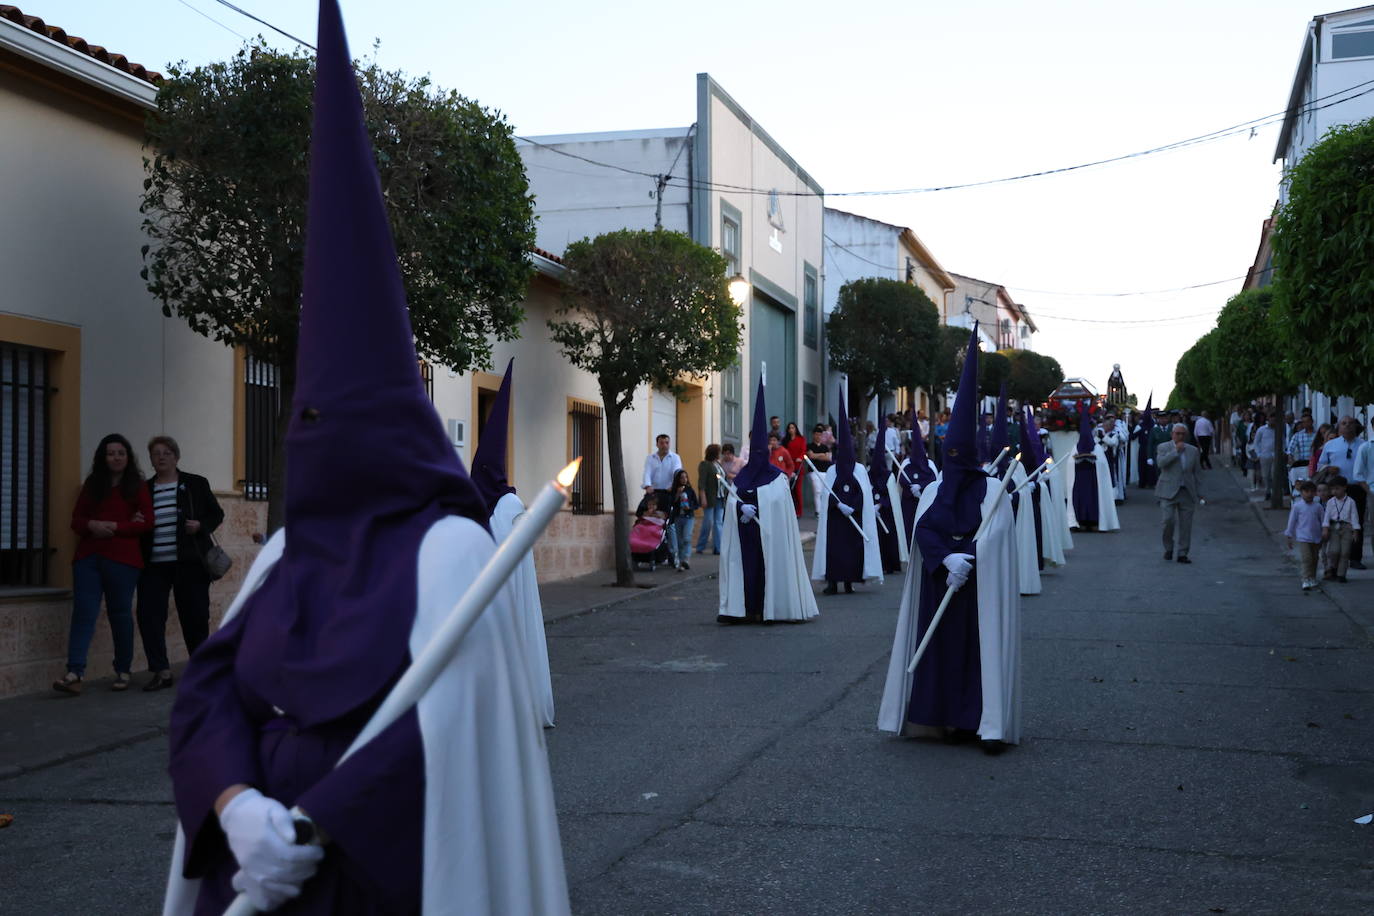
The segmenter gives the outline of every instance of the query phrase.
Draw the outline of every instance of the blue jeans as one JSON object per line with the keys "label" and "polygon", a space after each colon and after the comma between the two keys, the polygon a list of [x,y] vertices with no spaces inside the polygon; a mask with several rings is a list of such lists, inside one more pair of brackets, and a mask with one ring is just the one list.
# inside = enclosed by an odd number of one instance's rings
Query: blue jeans
{"label": "blue jeans", "polygon": [[675,564],[679,564],[689,559],[692,548],[691,538],[694,519],[692,515],[683,515],[669,523],[668,530],[669,547],[674,559]]}
{"label": "blue jeans", "polygon": [[703,519],[700,534],[695,547],[696,553],[704,553],[709,539],[714,539],[714,552],[719,554],[721,549],[721,536],[725,507],[723,499],[714,506],[702,506]]}
{"label": "blue jeans", "polygon": [[94,553],[73,563],[73,605],[69,640],[67,670],[84,677],[88,652],[100,611],[103,596],[115,647],[114,669],[116,673],[130,673],[133,657],[134,641],[133,599],[141,569],[113,561]]}

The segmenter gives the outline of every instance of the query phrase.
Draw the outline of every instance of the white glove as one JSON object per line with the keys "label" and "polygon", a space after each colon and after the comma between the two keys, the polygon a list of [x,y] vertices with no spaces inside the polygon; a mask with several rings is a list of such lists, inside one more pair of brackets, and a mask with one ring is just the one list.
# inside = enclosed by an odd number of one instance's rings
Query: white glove
{"label": "white glove", "polygon": [[1151,458],[1152,459],[1147,459],[1147,465],[1152,466],[1156,465],[1155,464],[1155,460]]}
{"label": "white glove", "polygon": [[313,845],[300,846],[295,844],[295,828],[289,811],[278,801],[265,797],[257,789],[247,789],[234,796],[219,816],[219,821],[240,869],[230,881],[235,890],[246,894],[258,910],[268,912],[300,894],[301,886],[315,871],[324,854],[324,849]]}
{"label": "white glove", "polygon": [[957,590],[965,584],[973,568],[974,555],[961,553],[951,553],[944,559],[943,564],[948,571],[947,580],[949,587]]}
{"label": "white glove", "polygon": [[912,496],[919,499],[922,489],[921,485],[914,483],[909,486],[909,490]]}
{"label": "white glove", "polygon": [[852,516],[854,512],[854,509],[845,503],[836,501],[840,512],[847,517]]}
{"label": "white glove", "polygon": [[742,523],[748,523],[756,520],[758,511],[756,506],[752,504],[744,504],[740,509],[741,519]]}

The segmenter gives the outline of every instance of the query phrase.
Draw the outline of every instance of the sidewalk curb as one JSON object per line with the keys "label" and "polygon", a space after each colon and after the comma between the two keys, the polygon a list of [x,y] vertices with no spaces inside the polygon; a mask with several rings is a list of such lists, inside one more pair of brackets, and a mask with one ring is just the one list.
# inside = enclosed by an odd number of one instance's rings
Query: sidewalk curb
{"label": "sidewalk curb", "polygon": [[31,764],[17,764],[0,767],[0,781],[37,772],[88,757],[117,750],[164,736],[169,732],[166,727],[155,726],[138,731],[114,741],[104,743],[99,745],[61,753]]}
{"label": "sidewalk curb", "polygon": [[[1350,620],[1352,624],[1362,631],[1367,639],[1374,643],[1374,609],[1365,609],[1347,595],[1332,589],[1324,583],[1316,591],[1328,600]],[[1282,518],[1286,523],[1287,515],[1272,511],[1268,516],[1265,510],[1260,504],[1250,500],[1246,488],[1236,481],[1236,472],[1234,468],[1228,468],[1228,476],[1241,492],[1263,531],[1272,541],[1282,535],[1283,527],[1272,527],[1269,522],[1270,518]],[[1281,555],[1285,561],[1291,563],[1292,559],[1290,552],[1283,548],[1280,541]]]}

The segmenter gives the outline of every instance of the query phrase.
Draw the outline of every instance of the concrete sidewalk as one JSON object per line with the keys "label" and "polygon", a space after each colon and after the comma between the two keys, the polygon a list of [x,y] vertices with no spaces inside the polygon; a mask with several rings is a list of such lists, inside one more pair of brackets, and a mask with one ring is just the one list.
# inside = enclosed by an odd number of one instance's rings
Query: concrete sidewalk
{"label": "concrete sidewalk", "polygon": [[[141,692],[147,676],[136,672],[133,687],[122,693],[111,692],[112,677],[86,680],[82,697],[71,697],[51,691],[0,700],[0,780],[165,735],[174,691]],[[666,592],[716,576],[720,558],[709,553],[690,557],[690,572],[660,566],[655,572],[637,571],[635,588],[616,589],[614,569],[540,585],[545,622],[597,612],[655,592]],[[802,519],[804,545],[814,539],[814,518]],[[107,660],[92,658],[91,670],[100,670]],[[54,669],[54,679],[62,673]]]}

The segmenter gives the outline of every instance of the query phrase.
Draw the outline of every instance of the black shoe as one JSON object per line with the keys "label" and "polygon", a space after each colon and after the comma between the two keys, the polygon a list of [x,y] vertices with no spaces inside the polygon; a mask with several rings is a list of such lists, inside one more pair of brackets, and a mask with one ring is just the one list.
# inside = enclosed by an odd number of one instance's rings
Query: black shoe
{"label": "black shoe", "polygon": [[172,687],[174,682],[173,676],[169,673],[164,676],[154,675],[152,679],[148,681],[142,689],[145,692],[152,692]]}
{"label": "black shoe", "polygon": [[1191,560],[1185,555],[1181,555],[1177,558],[1177,562],[1181,564],[1191,564]]}
{"label": "black shoe", "polygon": [[1348,578],[1344,575],[1339,575],[1335,577],[1335,581],[1342,583],[1348,583]]}
{"label": "black shoe", "polygon": [[832,583],[827,585],[823,590],[822,595],[834,595],[838,593],[836,585]]}
{"label": "black shoe", "polygon": [[1368,567],[1361,561],[1352,561],[1347,565],[1352,569],[1364,570]]}
{"label": "black shoe", "polygon": [[1336,575],[1334,569],[1329,568],[1323,573],[1322,580],[1336,580]]}
{"label": "black shoe", "polygon": [[742,618],[726,615],[717,615],[717,623],[721,625],[737,625],[744,622]]}
{"label": "black shoe", "polygon": [[943,743],[951,745],[963,745],[978,739],[976,731],[967,729],[952,729],[943,736]]}
{"label": "black shoe", "polygon": [[1163,556],[1164,561],[1173,561],[1173,551],[1166,551]]}
{"label": "black shoe", "polygon": [[853,594],[853,588],[851,583],[845,582],[845,594]]}
{"label": "black shoe", "polygon": [[984,753],[989,756],[997,756],[1009,749],[1010,745],[1000,740],[983,740],[979,742]]}
{"label": "black shoe", "polygon": [[690,571],[690,564],[684,559],[681,564],[681,569]]}

